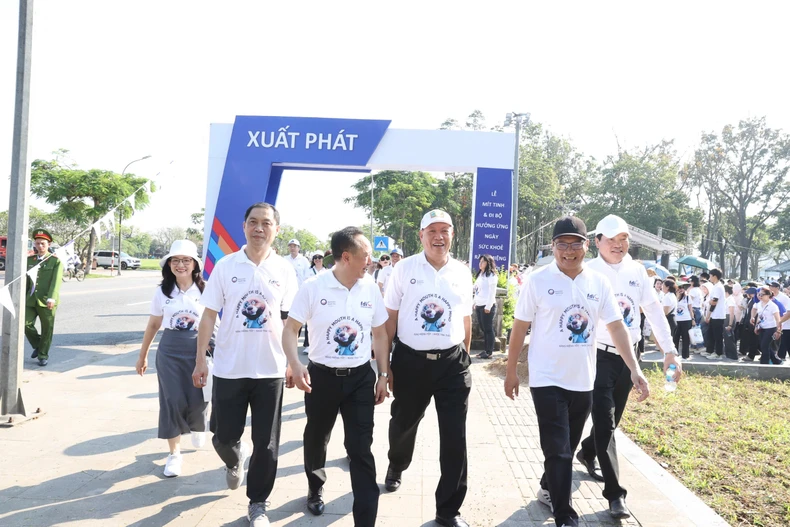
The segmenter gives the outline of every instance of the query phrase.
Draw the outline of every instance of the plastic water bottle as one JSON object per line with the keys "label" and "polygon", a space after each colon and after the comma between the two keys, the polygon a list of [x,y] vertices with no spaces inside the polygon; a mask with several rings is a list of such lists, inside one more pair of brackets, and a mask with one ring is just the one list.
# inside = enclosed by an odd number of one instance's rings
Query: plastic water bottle
{"label": "plastic water bottle", "polygon": [[677,384],[674,379],[676,371],[676,365],[671,363],[666,373],[666,380],[664,388],[668,392],[674,392],[677,388]]}

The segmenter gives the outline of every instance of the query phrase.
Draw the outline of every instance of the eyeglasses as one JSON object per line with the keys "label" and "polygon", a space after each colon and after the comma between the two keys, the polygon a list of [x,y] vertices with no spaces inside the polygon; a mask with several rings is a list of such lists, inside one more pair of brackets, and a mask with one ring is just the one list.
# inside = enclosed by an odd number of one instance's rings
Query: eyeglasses
{"label": "eyeglasses", "polygon": [[313,257],[313,260],[316,260],[321,259],[321,261],[324,257],[320,255],[317,255]]}
{"label": "eyeglasses", "polygon": [[170,261],[171,265],[179,266],[180,265],[188,266],[193,260],[190,258],[181,259],[171,258]]}
{"label": "eyeglasses", "polygon": [[564,251],[569,249],[576,250],[580,250],[584,248],[584,242],[564,243],[566,242],[557,242],[553,245],[559,250]]}
{"label": "eyeglasses", "polygon": [[391,259],[388,257],[382,257],[378,260],[383,261],[388,261]]}

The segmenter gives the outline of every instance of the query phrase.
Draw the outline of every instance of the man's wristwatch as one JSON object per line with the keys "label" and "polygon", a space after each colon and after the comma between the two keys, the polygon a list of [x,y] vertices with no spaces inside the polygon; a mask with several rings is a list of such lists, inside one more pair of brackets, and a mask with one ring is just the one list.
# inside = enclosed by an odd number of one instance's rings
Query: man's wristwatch
{"label": "man's wristwatch", "polygon": [[388,372],[379,372],[378,375],[379,378],[388,378],[389,376]]}

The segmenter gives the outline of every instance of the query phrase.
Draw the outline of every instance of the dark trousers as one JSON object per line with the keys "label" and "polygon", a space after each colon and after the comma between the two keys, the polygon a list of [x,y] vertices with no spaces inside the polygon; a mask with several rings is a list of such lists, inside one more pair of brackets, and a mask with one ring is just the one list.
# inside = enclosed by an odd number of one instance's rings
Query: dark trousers
{"label": "dark trousers", "polygon": [[441,477],[435,493],[437,515],[448,519],[458,515],[467,491],[467,469],[466,420],[472,380],[469,368],[471,360],[463,344],[442,352],[437,360],[426,359],[426,352],[413,350],[399,341],[393,351],[391,365],[394,401],[391,406],[391,418],[389,428],[389,463],[394,470],[402,471],[408,468],[412,460],[418,426],[433,396],[438,418]]}
{"label": "dark trousers", "polygon": [[273,488],[277,469],[281,422],[282,403],[284,379],[280,378],[252,379],[225,379],[214,376],[213,381],[211,428],[213,435],[213,445],[219,456],[228,468],[236,467],[240,460],[240,440],[246,424],[247,408],[250,407],[252,416],[252,434],[253,450],[247,475],[247,495],[251,502],[266,502]]}
{"label": "dark trousers", "polygon": [[361,368],[353,370],[349,376],[337,376],[333,373],[311,363],[307,366],[311,379],[312,393],[305,393],[305,412],[307,420],[303,436],[304,452],[304,463],[309,489],[316,494],[322,488],[327,479],[325,470],[327,447],[339,411],[343,419],[345,437],[344,444],[350,460],[350,473],[353,496],[353,510],[354,524],[359,527],[375,525],[379,499],[379,487],[376,481],[376,471],[374,457],[371,451],[373,436],[376,374],[368,363]]}
{"label": "dark trousers", "polygon": [[[696,325],[700,326],[702,332],[703,329],[702,326],[702,314],[700,308],[692,308],[693,313],[694,321]],[[693,346],[695,348],[700,348],[705,346],[704,341],[704,334],[703,335],[703,343],[698,344]],[[706,333],[706,330],[702,333]]]}
{"label": "dark trousers", "polygon": [[665,317],[666,318],[670,328],[670,334],[674,334],[676,327],[675,315],[673,313],[671,314],[666,314]]}
{"label": "dark trousers", "polygon": [[719,356],[723,356],[723,344],[724,346],[723,336],[725,321],[724,319],[710,319],[708,326],[708,336],[706,342],[706,352],[710,354],[714,353]]}
{"label": "dark trousers", "polygon": [[761,354],[760,363],[763,364],[779,364],[781,361],[774,351],[771,349],[772,337],[777,328],[769,328],[767,329],[760,329],[758,335]]}
{"label": "dark trousers", "polygon": [[303,345],[305,348],[309,347],[309,328],[306,323],[304,327],[305,331],[305,335],[303,343]]}
{"label": "dark trousers", "polygon": [[614,432],[622,417],[632,386],[630,371],[621,356],[598,349],[597,353],[596,376],[593,393],[592,412],[593,425],[589,436],[581,442],[582,457],[591,462],[597,456],[605,484],[603,492],[604,498],[610,501],[627,495],[627,491],[619,484],[619,466]]}
{"label": "dark trousers", "polygon": [[494,349],[495,336],[494,327],[494,321],[496,314],[497,305],[494,303],[489,313],[485,314],[485,306],[475,306],[475,310],[477,314],[478,323],[484,336],[485,352],[489,354],[493,353]]}
{"label": "dark trousers", "polygon": [[644,329],[646,317],[645,314],[640,312],[640,339],[637,345],[637,359],[639,359],[644,352],[645,340],[644,333]]}
{"label": "dark trousers", "polygon": [[690,339],[689,332],[692,326],[692,320],[683,320],[681,321],[677,321],[677,326],[673,338],[675,347],[678,348],[680,342],[682,339],[682,358],[689,358],[690,348]]}
{"label": "dark trousers", "polygon": [[549,491],[556,525],[576,526],[578,522],[578,515],[571,505],[573,453],[580,441],[586,419],[590,414],[594,392],[575,392],[552,386],[547,387],[530,388],[538,422],[540,442],[544,457],[544,472],[539,485]]}
{"label": "dark trousers", "polygon": [[778,353],[778,357],[783,360],[785,359],[790,351],[790,329],[786,329],[782,331],[782,335],[781,339],[780,346]]}
{"label": "dark trousers", "polygon": [[726,358],[736,360],[738,359],[737,344],[735,339],[735,335],[733,329],[729,329],[729,330],[725,328],[723,336],[724,350],[724,354]]}

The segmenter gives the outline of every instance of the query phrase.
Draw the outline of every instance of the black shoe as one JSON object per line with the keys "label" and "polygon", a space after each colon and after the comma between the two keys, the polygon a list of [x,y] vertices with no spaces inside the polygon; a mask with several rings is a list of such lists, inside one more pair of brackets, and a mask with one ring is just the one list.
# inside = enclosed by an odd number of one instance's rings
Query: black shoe
{"label": "black shoe", "polygon": [[621,497],[611,501],[609,505],[609,510],[610,514],[613,518],[620,519],[624,519],[629,518],[631,514],[627,507],[625,502],[625,498]]}
{"label": "black shoe", "polygon": [[39,366],[45,366],[48,364],[48,360],[46,359],[41,358],[37,360],[39,361],[38,362]]}
{"label": "black shoe", "polygon": [[477,353],[476,358],[483,359],[489,359],[492,357],[493,353],[482,352],[478,354]]}
{"label": "black shoe", "polygon": [[469,527],[469,524],[459,515],[452,518],[444,518],[437,515],[435,518],[435,522],[440,525],[447,527]]}
{"label": "black shoe", "polygon": [[33,359],[36,359],[38,356],[38,349],[34,349],[31,355],[32,360]]}
{"label": "black shoe", "polygon": [[395,471],[391,466],[387,468],[387,473],[385,479],[385,486],[386,490],[390,492],[396,492],[401,485],[401,479],[402,471]]}
{"label": "black shoe", "polygon": [[322,497],[322,491],[319,490],[318,492],[309,491],[307,498],[307,508],[313,515],[318,516],[322,515],[324,511],[325,507]]}
{"label": "black shoe", "polygon": [[598,481],[604,481],[604,479],[601,472],[596,459],[594,459],[591,461],[586,460],[583,456],[582,449],[576,455],[577,460],[585,467],[589,475],[594,479]]}

